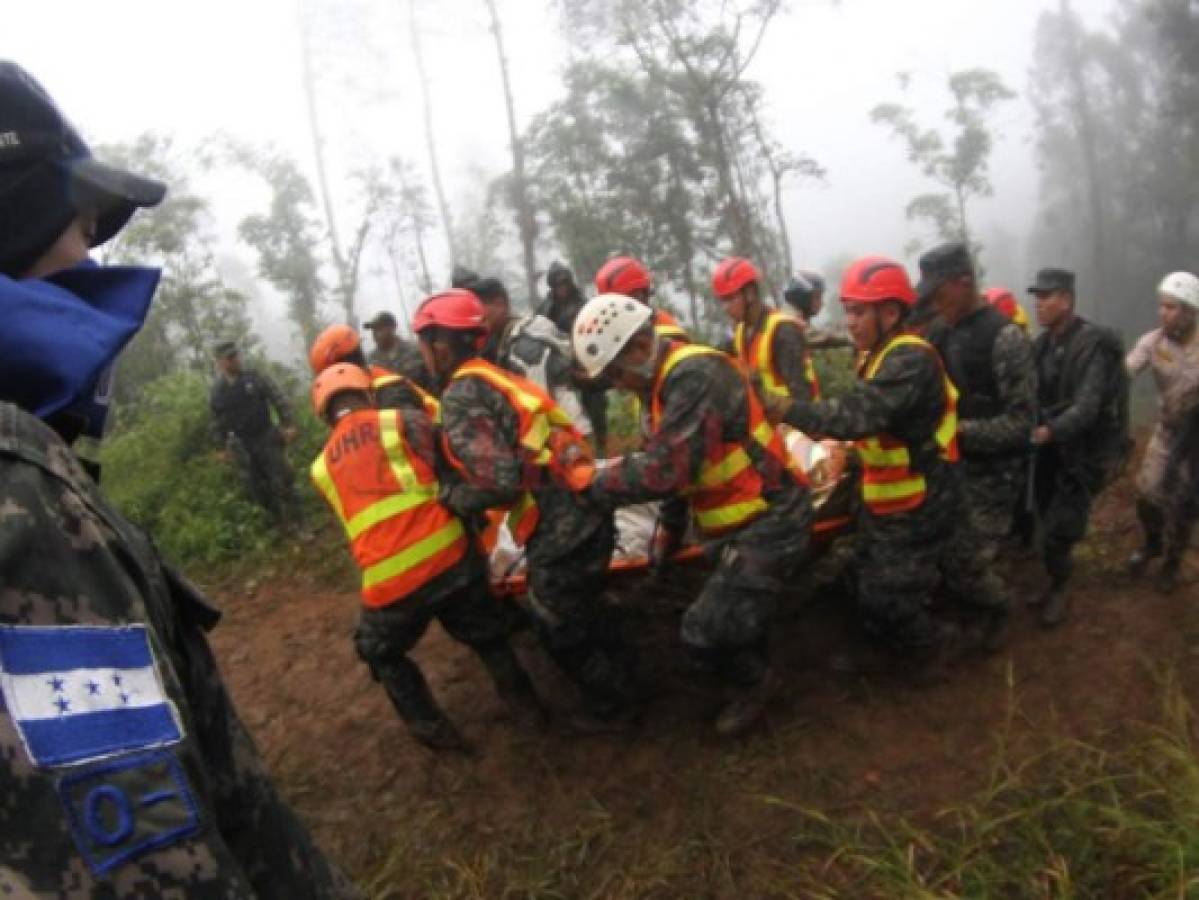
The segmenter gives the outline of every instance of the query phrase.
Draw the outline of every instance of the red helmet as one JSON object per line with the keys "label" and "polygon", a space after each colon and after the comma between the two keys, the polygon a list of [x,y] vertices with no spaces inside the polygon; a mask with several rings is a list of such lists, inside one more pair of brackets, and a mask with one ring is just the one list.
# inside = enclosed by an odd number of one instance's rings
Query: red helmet
{"label": "red helmet", "polygon": [[994,287],[984,290],[983,295],[986,302],[1010,319],[1014,318],[1016,314],[1017,302],[1011,291],[1005,288]]}
{"label": "red helmet", "polygon": [[629,296],[633,291],[651,288],[650,272],[636,259],[628,256],[617,256],[607,261],[596,274],[594,281],[598,294],[614,293]]}
{"label": "red helmet", "polygon": [[840,291],[842,302],[880,303],[891,299],[911,308],[916,303],[916,295],[905,268],[896,261],[880,256],[870,256],[855,260],[843,274]]}
{"label": "red helmet", "polygon": [[757,282],[761,279],[761,275],[753,263],[746,259],[738,257],[727,257],[718,264],[712,274],[712,290],[716,297],[726,297],[738,291],[749,284]]}
{"label": "red helmet", "polygon": [[319,374],[333,364],[342,360],[360,347],[360,339],[356,331],[346,324],[336,324],[328,327],[318,335],[311,348],[309,358],[310,365],[314,375]]}
{"label": "red helmet", "polygon": [[425,329],[436,326],[454,330],[473,331],[486,331],[483,306],[475,294],[465,289],[450,289],[426,298],[415,313],[412,325],[414,333],[420,334]]}
{"label": "red helmet", "polygon": [[336,394],[346,391],[369,392],[372,385],[371,376],[359,366],[350,364],[330,365],[320,372],[313,382],[311,392],[314,410],[319,417],[323,417],[330,401]]}

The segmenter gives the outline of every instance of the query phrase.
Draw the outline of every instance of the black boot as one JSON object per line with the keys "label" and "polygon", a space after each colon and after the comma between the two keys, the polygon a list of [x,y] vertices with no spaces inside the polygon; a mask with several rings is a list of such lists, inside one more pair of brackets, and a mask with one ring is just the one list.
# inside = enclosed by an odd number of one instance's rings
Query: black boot
{"label": "black boot", "polygon": [[1163,551],[1163,535],[1165,524],[1165,518],[1161,508],[1143,499],[1138,499],[1136,505],[1137,513],[1144,535],[1144,545],[1130,555],[1126,563],[1127,572],[1134,577],[1141,577],[1151,560],[1161,556]]}
{"label": "black boot", "polygon": [[452,750],[467,753],[473,752],[473,747],[442,711],[434,699],[427,683],[418,666],[406,656],[372,665],[373,674],[384,687],[391,702],[413,737],[427,747],[437,750]]}
{"label": "black boot", "polygon": [[736,690],[731,700],[725,705],[716,718],[715,727],[717,734],[728,737],[745,733],[758,723],[766,711],[770,703],[782,688],[782,678],[773,667],[768,667],[756,684]]}
{"label": "black boot", "polygon": [[1069,612],[1071,604],[1071,596],[1067,588],[1066,582],[1054,580],[1042,597],[1040,620],[1043,627],[1048,628],[1058,627],[1065,620]]}
{"label": "black boot", "polygon": [[493,679],[497,692],[508,708],[514,720],[523,727],[539,730],[546,726],[549,716],[529,677],[507,640],[494,643],[474,648]]}

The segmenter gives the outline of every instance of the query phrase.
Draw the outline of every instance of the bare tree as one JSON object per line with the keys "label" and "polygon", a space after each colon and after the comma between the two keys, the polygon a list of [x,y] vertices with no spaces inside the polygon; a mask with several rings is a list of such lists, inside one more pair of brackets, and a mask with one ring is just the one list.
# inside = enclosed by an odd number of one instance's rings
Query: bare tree
{"label": "bare tree", "polygon": [[523,253],[523,260],[529,301],[533,302],[537,294],[536,242],[537,232],[536,213],[530,200],[526,175],[523,142],[517,129],[514,98],[505,50],[501,24],[495,0],[484,0],[491,19],[491,31],[495,42],[504,92],[513,166],[510,182],[510,193],[512,205],[516,213],[516,220]]}

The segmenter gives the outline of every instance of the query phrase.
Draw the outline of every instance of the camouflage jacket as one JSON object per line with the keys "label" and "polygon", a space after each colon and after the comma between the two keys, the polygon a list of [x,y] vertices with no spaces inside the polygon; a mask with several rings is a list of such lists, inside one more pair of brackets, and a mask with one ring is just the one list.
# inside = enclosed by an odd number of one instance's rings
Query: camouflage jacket
{"label": "camouflage jacket", "polygon": [[994,322],[982,321],[1003,315],[987,306],[951,328],[940,319],[929,330],[928,338],[938,349],[959,391],[959,445],[964,460],[1020,455],[1029,448],[1030,436],[1036,421],[1037,385],[1030,341],[1020,327],[1001,317]]}
{"label": "camouflage jacket", "polygon": [[289,401],[272,379],[252,369],[246,369],[231,379],[219,373],[210,392],[211,430],[214,442],[224,446],[230,438],[253,441],[273,431],[272,409],[281,426],[289,426],[293,419]]}
{"label": "camouflage jacket", "polygon": [[404,376],[413,381],[423,388],[428,388],[430,381],[421,353],[415,342],[402,339],[397,337],[395,345],[387,351],[377,347],[368,353],[368,362]]}
{"label": "camouflage jacket", "polygon": [[[775,329],[770,357],[776,372],[792,397],[809,397],[811,390],[806,371],[807,344],[805,328],[800,322],[785,321]],[[746,327],[743,342],[744,351],[747,355],[757,332]],[[766,325],[765,316],[760,324]]]}
{"label": "camouflage jacket", "polygon": [[1077,316],[1061,336],[1056,337],[1044,330],[1033,343],[1033,353],[1038,376],[1038,399],[1041,417],[1051,430],[1053,442],[1072,456],[1097,459],[1109,456],[1123,449],[1115,446],[1125,436],[1126,424],[1118,421],[1120,413],[1113,404],[1117,380],[1126,377],[1123,353],[1109,343],[1105,330]]}
{"label": "camouflage jacket", "polygon": [[[766,480],[766,499],[773,503],[786,501],[803,489],[766,459],[759,445],[749,437],[748,384],[727,357],[712,354],[688,358],[678,363],[661,386],[662,417],[641,451],[624,456],[618,464],[600,470],[591,489],[596,498],[614,506],[661,499],[666,500],[660,517],[664,525],[678,531],[684,526],[688,507],[682,492],[696,484],[699,472],[713,443],[743,442],[753,463]],[[644,396],[641,401],[648,407],[652,399]]]}
{"label": "camouflage jacket", "polygon": [[554,297],[553,292],[549,291],[544,299],[536,309],[536,314],[545,317],[554,323],[556,327],[566,335],[570,335],[575,320],[586,302],[580,291],[576,287],[570,296],[561,300]]}
{"label": "camouflage jacket", "polygon": [[496,388],[478,377],[468,377],[451,382],[441,396],[443,440],[459,477],[442,484],[442,501],[466,522],[476,521],[487,509],[511,506],[531,487],[540,511],[540,521],[528,545],[529,562],[550,562],[566,555],[585,542],[604,523],[607,515],[564,488],[549,484],[545,471],[531,465],[519,445],[519,419],[516,411]]}
{"label": "camouflage jacket", "polygon": [[358,893],[324,857],[269,783],[262,763],[225,690],[204,633],[220,616],[194,588],[162,562],[149,539],[110,508],[67,446],[44,424],[13,406],[0,403],[0,567],[5,576],[0,609],[0,896],[250,898],[357,898]]}

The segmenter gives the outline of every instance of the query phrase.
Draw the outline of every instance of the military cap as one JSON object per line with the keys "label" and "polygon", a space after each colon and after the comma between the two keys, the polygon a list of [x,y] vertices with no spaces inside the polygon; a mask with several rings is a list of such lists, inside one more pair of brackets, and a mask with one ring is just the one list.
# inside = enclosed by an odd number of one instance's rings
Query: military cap
{"label": "military cap", "polygon": [[934,247],[922,255],[918,261],[921,275],[916,291],[918,298],[930,297],[942,283],[952,278],[964,275],[974,276],[974,267],[967,244],[960,242],[949,242]]}
{"label": "military cap", "polygon": [[367,329],[373,329],[379,327],[397,327],[397,321],[394,315],[387,311],[381,311],[375,315],[372,319],[365,323],[363,327]]}
{"label": "military cap", "polygon": [[1037,272],[1035,283],[1028,288],[1028,292],[1034,294],[1047,294],[1064,290],[1073,293],[1075,288],[1075,275],[1072,271],[1058,268],[1043,268]]}
{"label": "military cap", "polygon": [[222,359],[232,355],[238,353],[238,347],[236,342],[231,340],[217,342],[213,348],[214,356],[218,359]]}

